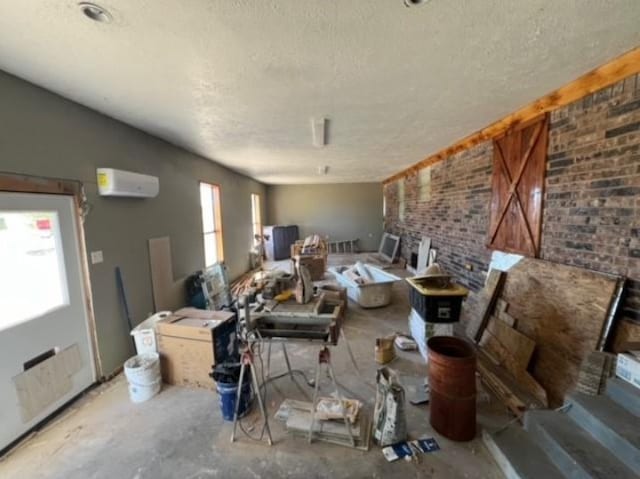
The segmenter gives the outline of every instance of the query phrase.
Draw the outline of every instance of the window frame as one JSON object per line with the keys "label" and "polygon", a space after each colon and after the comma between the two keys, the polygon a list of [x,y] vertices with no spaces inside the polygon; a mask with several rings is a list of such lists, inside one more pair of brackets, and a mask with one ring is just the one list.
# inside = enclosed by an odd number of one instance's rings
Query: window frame
{"label": "window frame", "polygon": [[[222,216],[221,193],[220,185],[204,181],[199,181],[199,194],[201,211],[202,231],[204,254],[204,259],[205,267],[209,267],[214,264],[224,262],[223,233]],[[203,204],[203,187],[208,188],[211,192],[213,220],[213,229],[209,231],[205,231],[205,214]],[[216,255],[215,259],[212,263],[208,264],[206,254],[208,237],[213,236],[215,243],[215,251]]]}

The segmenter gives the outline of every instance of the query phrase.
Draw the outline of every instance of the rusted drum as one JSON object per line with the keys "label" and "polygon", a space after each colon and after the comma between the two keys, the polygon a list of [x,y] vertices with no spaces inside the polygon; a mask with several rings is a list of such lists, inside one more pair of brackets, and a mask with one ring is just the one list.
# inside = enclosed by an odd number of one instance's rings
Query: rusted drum
{"label": "rusted drum", "polygon": [[448,336],[434,336],[427,341],[428,353],[428,372],[430,392],[430,423],[435,430],[447,438],[458,441],[469,441],[475,437],[476,429],[476,386],[475,382],[476,356],[473,347],[466,341],[462,339]]}

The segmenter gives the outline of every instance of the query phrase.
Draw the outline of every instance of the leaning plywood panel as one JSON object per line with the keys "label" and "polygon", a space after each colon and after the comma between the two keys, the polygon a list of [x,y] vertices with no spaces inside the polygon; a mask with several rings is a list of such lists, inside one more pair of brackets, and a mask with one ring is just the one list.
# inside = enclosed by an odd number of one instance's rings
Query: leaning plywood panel
{"label": "leaning plywood panel", "polygon": [[616,287],[618,278],[582,269],[528,258],[524,258],[508,271],[501,298],[509,304],[509,312],[516,320],[516,328],[536,343],[536,351],[529,369],[535,378],[546,389],[551,407],[561,405],[565,395],[575,385],[581,363],[588,353],[596,349]]}
{"label": "leaning plywood panel", "polygon": [[174,311],[185,305],[186,301],[185,278],[174,280],[172,265],[170,237],[162,237],[149,239],[149,254],[154,305],[156,311]]}

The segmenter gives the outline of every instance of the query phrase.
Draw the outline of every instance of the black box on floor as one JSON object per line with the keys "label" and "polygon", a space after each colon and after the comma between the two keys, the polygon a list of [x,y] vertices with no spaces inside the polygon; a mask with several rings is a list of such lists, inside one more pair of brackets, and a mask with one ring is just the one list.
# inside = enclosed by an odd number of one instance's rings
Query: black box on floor
{"label": "black box on floor", "polygon": [[407,280],[411,286],[409,290],[410,302],[411,306],[425,321],[433,323],[450,323],[459,321],[461,310],[462,302],[468,293],[466,289],[458,285],[451,285],[446,288],[429,288],[423,286],[412,278],[408,278]]}

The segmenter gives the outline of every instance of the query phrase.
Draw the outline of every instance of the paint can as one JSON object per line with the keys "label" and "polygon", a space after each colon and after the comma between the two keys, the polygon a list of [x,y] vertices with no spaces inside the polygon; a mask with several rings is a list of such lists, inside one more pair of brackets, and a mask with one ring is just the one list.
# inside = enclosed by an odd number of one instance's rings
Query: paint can
{"label": "paint can", "polygon": [[158,353],[149,352],[134,356],[126,361],[124,365],[124,372],[128,382],[129,395],[132,402],[137,403],[143,402],[154,396],[159,392],[161,387],[160,360]]}
{"label": "paint can", "polygon": [[428,372],[430,391],[430,423],[435,430],[447,438],[457,441],[468,441],[474,439],[476,431],[476,385],[475,381],[476,361],[475,352],[471,344],[462,339],[448,336],[434,336],[427,341],[428,355]]}
{"label": "paint can", "polygon": [[[233,421],[234,417],[236,399],[238,386],[237,382],[229,383],[216,382],[216,388],[219,398],[220,409],[224,420],[229,421]],[[251,401],[251,384],[249,381],[245,381],[242,387],[238,412],[238,417],[240,418],[244,416],[250,411]]]}

